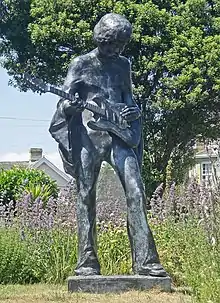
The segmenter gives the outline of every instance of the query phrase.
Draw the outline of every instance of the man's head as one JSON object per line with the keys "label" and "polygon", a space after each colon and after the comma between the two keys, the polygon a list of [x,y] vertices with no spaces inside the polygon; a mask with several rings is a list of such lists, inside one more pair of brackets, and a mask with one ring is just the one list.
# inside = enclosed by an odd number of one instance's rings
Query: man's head
{"label": "man's head", "polygon": [[124,17],[118,14],[110,13],[103,16],[97,24],[94,29],[94,40],[98,46],[99,50],[101,54],[107,57],[112,58],[117,57],[123,51],[124,47],[131,38],[132,31],[132,27],[129,21]]}

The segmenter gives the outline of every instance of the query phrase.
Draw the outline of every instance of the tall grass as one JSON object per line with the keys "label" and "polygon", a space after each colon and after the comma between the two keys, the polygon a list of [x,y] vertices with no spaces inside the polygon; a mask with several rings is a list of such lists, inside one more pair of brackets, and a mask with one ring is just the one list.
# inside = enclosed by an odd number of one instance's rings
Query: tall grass
{"label": "tall grass", "polygon": [[220,197],[219,186],[208,186],[204,184],[199,185],[196,181],[195,181],[180,187],[171,184],[169,191],[165,192],[163,198],[161,195],[162,185],[158,188],[151,199],[153,228],[156,233],[156,238],[158,242],[161,253],[161,258],[167,269],[170,272],[174,282],[178,285],[185,285],[191,287],[198,302],[220,302],[220,206]]}
{"label": "tall grass", "polygon": [[[219,194],[217,190],[199,185],[195,181],[182,187],[178,187],[172,184],[162,197],[162,186],[156,190],[151,200],[151,210],[148,216],[156,241],[162,263],[172,278],[173,282],[176,286],[187,286],[191,288],[197,301],[202,302],[220,302],[220,258],[219,254],[220,244],[220,221]],[[70,192],[62,194],[55,200],[50,200],[46,205],[39,199],[34,201],[30,196],[26,196],[17,203],[17,209],[7,208],[7,212],[1,204],[0,255],[0,283],[32,283],[41,282],[62,283],[68,276],[73,274],[77,259],[77,245],[75,205]],[[98,253],[103,275],[118,274],[131,274],[131,267],[130,248],[126,228],[124,209],[120,210],[119,206],[113,213],[112,208],[108,208],[111,213],[104,213],[105,205],[100,203],[98,212],[101,216],[102,221],[98,221],[98,240],[99,246]]]}

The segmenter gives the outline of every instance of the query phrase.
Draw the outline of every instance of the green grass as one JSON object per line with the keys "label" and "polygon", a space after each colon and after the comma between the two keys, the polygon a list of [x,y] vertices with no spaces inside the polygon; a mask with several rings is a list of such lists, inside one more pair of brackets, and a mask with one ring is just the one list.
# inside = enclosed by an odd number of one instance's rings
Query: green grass
{"label": "green grass", "polygon": [[144,303],[148,302],[155,303],[190,303],[192,302],[189,296],[178,293],[165,293],[157,291],[145,292],[132,291],[119,294],[95,294],[77,293],[71,294],[67,292],[67,286],[62,285],[36,284],[24,286],[25,285],[10,285],[0,286],[0,302],[9,303],[42,303],[51,302],[80,303],[124,303]]}

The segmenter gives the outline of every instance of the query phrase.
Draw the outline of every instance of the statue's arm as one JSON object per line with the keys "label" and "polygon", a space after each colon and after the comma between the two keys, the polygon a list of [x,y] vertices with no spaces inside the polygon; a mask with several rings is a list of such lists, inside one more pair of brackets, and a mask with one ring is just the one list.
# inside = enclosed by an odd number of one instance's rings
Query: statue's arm
{"label": "statue's arm", "polygon": [[124,83],[125,83],[123,93],[123,98],[126,105],[131,106],[136,105],[134,100],[133,99],[132,85],[131,72],[131,65],[127,58],[124,58],[124,78],[125,76]]}
{"label": "statue's arm", "polygon": [[141,116],[141,112],[139,108],[134,100],[132,90],[131,70],[131,66],[129,61],[125,58],[123,59],[124,67],[125,83],[123,91],[123,98],[124,102],[126,105],[124,109],[122,110],[121,114],[125,119],[129,121],[133,121],[137,119]]}
{"label": "statue's arm", "polygon": [[78,112],[83,111],[84,107],[82,102],[78,94],[80,93],[79,90],[79,83],[81,82],[81,78],[80,76],[82,69],[81,64],[81,60],[77,58],[71,62],[71,63],[69,67],[67,75],[65,79],[64,84],[62,88],[65,92],[69,93],[75,97],[72,101],[61,98],[56,106],[68,117],[74,115],[74,113]]}

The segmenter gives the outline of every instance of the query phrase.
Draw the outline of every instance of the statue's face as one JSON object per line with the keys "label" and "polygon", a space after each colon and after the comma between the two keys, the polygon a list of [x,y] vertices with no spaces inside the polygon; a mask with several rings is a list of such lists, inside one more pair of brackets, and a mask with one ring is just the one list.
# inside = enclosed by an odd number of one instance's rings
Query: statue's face
{"label": "statue's face", "polygon": [[98,47],[100,54],[104,57],[111,59],[115,59],[123,52],[125,45],[125,43],[120,41],[112,41],[114,42],[109,41],[111,42],[106,42],[98,45]]}

